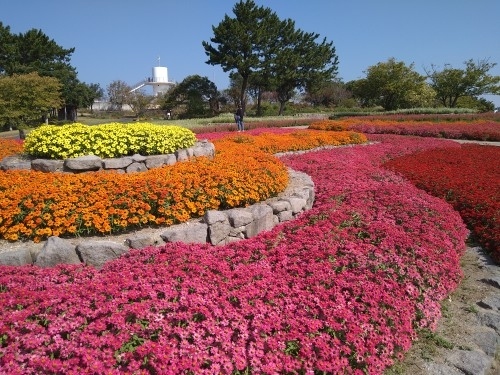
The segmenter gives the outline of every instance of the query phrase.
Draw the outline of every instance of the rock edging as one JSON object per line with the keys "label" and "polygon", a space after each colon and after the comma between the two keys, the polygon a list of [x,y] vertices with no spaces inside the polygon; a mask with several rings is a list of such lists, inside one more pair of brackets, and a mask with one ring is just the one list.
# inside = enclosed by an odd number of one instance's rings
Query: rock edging
{"label": "rock edging", "polygon": [[[482,299],[470,301],[471,305],[467,306],[473,316],[467,324],[467,346],[457,345],[451,349],[445,350],[436,358],[422,364],[421,371],[427,375],[460,375],[467,374],[484,375],[497,374],[500,369],[499,355],[500,351],[500,269],[481,247],[468,247],[466,255],[475,260],[476,268],[481,270],[484,275],[479,279],[475,278],[472,282],[486,285]],[[475,275],[466,275],[467,278]]]}
{"label": "rock edging", "polygon": [[193,157],[198,157],[202,156],[213,158],[215,154],[215,148],[214,144],[206,140],[202,140],[197,142],[191,147],[178,150],[171,154],[145,156],[138,154],[116,158],[103,158],[93,155],[89,155],[61,160],[39,159],[21,155],[10,156],[6,157],[0,161],[0,170],[31,170],[54,173],[54,172],[77,173],[89,172],[102,170],[115,171],[119,173],[128,173],[143,172],[153,168],[157,168],[166,165],[173,165],[178,162],[185,161]]}
{"label": "rock edging", "polygon": [[[289,169],[290,182],[287,188],[277,196],[244,208],[235,208],[221,211],[215,210],[210,210],[201,218],[191,220],[185,223],[165,228],[140,230],[134,233],[115,236],[110,240],[100,237],[65,239],[53,236],[43,243],[35,244],[31,241],[20,243],[15,249],[0,252],[0,264],[16,266],[32,264],[42,267],[52,267],[58,264],[79,264],[83,263],[100,268],[107,262],[116,258],[132,249],[139,249],[149,246],[158,246],[170,242],[199,243],[209,243],[216,246],[228,244],[232,242],[253,237],[264,231],[270,230],[280,223],[291,220],[313,206],[315,196],[313,180],[307,174]],[[119,238],[123,242],[116,242]]]}

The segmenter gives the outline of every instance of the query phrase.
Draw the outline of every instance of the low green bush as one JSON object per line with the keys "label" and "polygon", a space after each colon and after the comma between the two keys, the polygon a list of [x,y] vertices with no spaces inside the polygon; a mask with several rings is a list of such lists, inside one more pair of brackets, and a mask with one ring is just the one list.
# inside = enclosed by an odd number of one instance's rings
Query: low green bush
{"label": "low green bush", "polygon": [[130,124],[112,123],[90,126],[78,123],[60,126],[45,125],[31,131],[25,139],[24,148],[25,153],[32,156],[50,159],[64,159],[87,155],[94,155],[104,158],[110,158],[136,154],[146,155],[165,154],[172,153],[176,150],[193,146],[196,140],[195,134],[191,130],[178,126],[164,126],[147,123],[136,123]]}

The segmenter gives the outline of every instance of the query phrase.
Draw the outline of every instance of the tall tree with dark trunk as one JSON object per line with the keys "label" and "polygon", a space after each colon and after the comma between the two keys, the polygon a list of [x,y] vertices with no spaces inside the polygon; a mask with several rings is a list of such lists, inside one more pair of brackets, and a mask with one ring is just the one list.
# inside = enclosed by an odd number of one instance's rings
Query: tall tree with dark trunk
{"label": "tall tree with dark trunk", "polygon": [[308,33],[295,28],[295,22],[289,19],[282,20],[269,8],[259,7],[251,0],[237,2],[233,9],[236,18],[231,18],[227,15],[217,27],[213,27],[214,37],[210,39],[215,46],[207,42],[202,42],[206,53],[209,57],[208,64],[215,65],[221,65],[224,71],[236,72],[242,77],[242,81],[239,104],[244,106],[247,87],[251,85],[258,99],[262,91],[277,91],[280,102],[280,114],[283,113],[284,105],[294,94],[296,89],[300,90],[313,87],[322,81],[333,79],[336,73],[338,60],[332,43],[327,43],[325,39],[320,44],[316,41],[320,34]]}
{"label": "tall tree with dark trunk", "polygon": [[213,65],[220,65],[225,72],[236,71],[242,78],[242,83],[238,105],[245,106],[246,102],[245,96],[250,77],[262,68],[262,63],[265,58],[262,54],[264,45],[277,35],[279,29],[280,21],[278,17],[271,9],[257,6],[253,0],[237,2],[233,8],[234,19],[226,15],[217,27],[212,27],[214,34],[209,43],[203,40],[202,44],[208,57],[207,63]]}

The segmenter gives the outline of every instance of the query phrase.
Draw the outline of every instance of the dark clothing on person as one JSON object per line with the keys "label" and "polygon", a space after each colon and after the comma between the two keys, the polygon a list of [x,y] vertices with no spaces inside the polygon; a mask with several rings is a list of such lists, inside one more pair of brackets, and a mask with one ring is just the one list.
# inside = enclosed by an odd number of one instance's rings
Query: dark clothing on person
{"label": "dark clothing on person", "polygon": [[244,115],[243,111],[241,107],[239,107],[235,113],[234,117],[236,122],[238,131],[244,131],[243,115]]}

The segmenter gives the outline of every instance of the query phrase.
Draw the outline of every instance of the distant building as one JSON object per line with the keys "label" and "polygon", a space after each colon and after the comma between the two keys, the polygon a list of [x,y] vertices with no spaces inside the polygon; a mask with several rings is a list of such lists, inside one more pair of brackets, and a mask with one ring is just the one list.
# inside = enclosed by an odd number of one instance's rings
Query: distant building
{"label": "distant building", "polygon": [[[152,76],[148,77],[132,86],[131,93],[144,87],[151,86],[155,97],[162,95],[169,91],[176,83],[168,80],[168,71],[167,67],[157,66],[152,68]],[[111,109],[111,104],[109,101],[101,100],[95,100],[92,106],[92,110],[101,111],[105,111]],[[122,107],[122,110],[131,110],[129,105],[124,104]]]}
{"label": "distant building", "polygon": [[151,86],[153,90],[153,95],[156,96],[162,95],[170,90],[176,84],[173,82],[169,82],[168,77],[168,71],[167,67],[156,66],[152,68],[152,77],[149,77],[133,86],[130,92],[133,92],[146,86]]}

